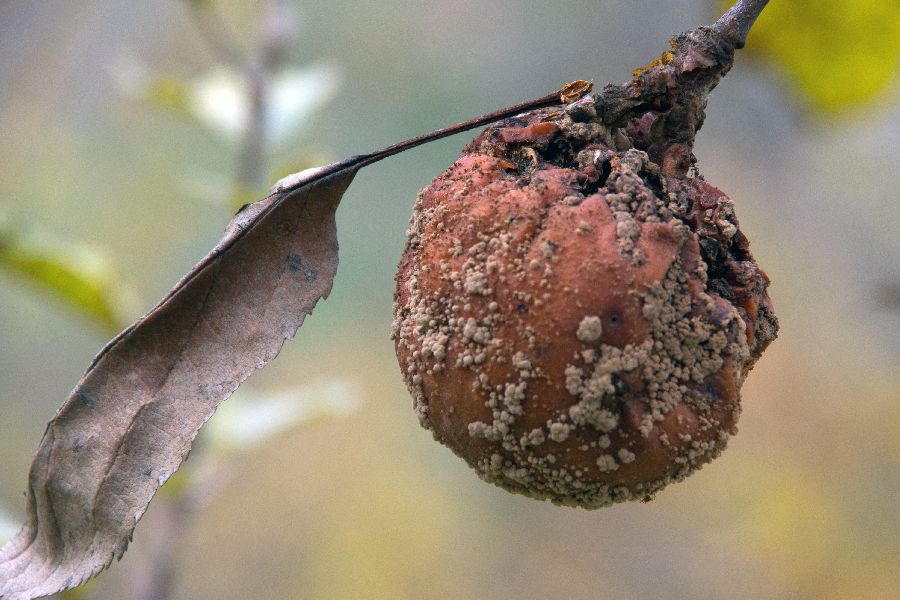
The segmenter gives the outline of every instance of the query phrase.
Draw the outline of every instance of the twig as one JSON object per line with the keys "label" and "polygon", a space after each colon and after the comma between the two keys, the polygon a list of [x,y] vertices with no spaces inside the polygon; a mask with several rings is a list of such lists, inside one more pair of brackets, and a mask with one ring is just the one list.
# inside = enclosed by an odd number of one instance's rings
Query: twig
{"label": "twig", "polygon": [[240,148],[237,172],[237,189],[240,203],[245,202],[243,197],[247,192],[256,193],[263,189],[267,178],[266,157],[267,140],[265,126],[268,118],[269,100],[269,87],[272,76],[282,67],[287,55],[287,50],[293,42],[296,32],[281,0],[270,0],[265,7],[265,13],[262,18],[263,28],[258,39],[255,59],[247,61],[245,76],[249,88],[250,108],[247,125]]}
{"label": "twig", "polygon": [[763,9],[767,4],[769,0],[738,0],[734,6],[729,10],[713,25],[713,29],[731,40],[737,49],[743,48],[748,34],[752,26]]}
{"label": "twig", "polygon": [[[256,57],[245,57],[236,38],[232,37],[217,11],[195,2],[186,2],[199,34],[221,62],[244,73],[247,82],[250,107],[246,128],[241,139],[235,184],[238,197],[264,186],[267,173],[265,161],[266,136],[265,132],[268,104],[268,86],[272,73],[282,66],[286,45],[291,43],[293,31],[284,27],[289,21],[281,14],[283,7],[277,0],[267,3],[264,19],[266,26],[257,42]],[[192,470],[182,474],[191,480],[186,489],[178,490],[175,496],[160,505],[160,530],[150,549],[150,555],[145,570],[138,575],[139,581],[135,588],[135,595],[138,600],[166,600],[172,596],[181,553],[184,543],[184,529],[213,492],[213,486],[196,481],[196,473]],[[192,452],[195,458],[203,451],[202,437],[194,441]]]}
{"label": "twig", "polygon": [[241,46],[221,18],[217,11],[209,8],[206,3],[187,1],[182,3],[187,7],[189,15],[193,21],[197,32],[203,41],[212,51],[218,60],[235,68],[243,70],[248,67],[247,60],[240,50]]}
{"label": "twig", "polygon": [[246,128],[241,140],[238,159],[236,185],[239,199],[249,192],[254,193],[264,187],[267,174],[265,164],[266,133],[265,128],[267,117],[270,73],[260,66],[248,67],[246,76],[250,106]]}
{"label": "twig", "polygon": [[293,41],[296,32],[281,0],[271,0],[266,2],[262,21],[264,25],[252,56],[245,56],[235,38],[229,32],[218,12],[201,3],[186,2],[199,34],[221,62],[241,71],[244,75],[249,102],[246,128],[240,141],[235,184],[237,198],[243,203],[244,196],[249,193],[256,193],[264,186],[267,175],[265,160],[267,141],[265,127],[268,116],[269,85],[272,76],[283,64],[287,49]]}

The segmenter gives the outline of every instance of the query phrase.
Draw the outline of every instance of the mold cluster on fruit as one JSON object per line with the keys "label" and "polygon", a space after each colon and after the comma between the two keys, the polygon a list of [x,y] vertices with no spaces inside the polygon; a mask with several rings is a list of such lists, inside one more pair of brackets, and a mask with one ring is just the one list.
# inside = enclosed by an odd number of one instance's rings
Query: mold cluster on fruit
{"label": "mold cluster on fruit", "polygon": [[730,65],[734,47],[710,29],[701,29],[673,40],[673,48],[623,86],[607,86],[603,93],[565,105],[522,114],[489,127],[467,145],[459,159],[418,195],[398,273],[393,335],[400,364],[420,422],[478,471],[482,478],[514,492],[567,505],[594,508],[629,499],[645,499],[718,455],[735,429],[740,410],[740,387],[756,359],[777,334],[777,323],[767,293],[768,280],[751,255],[736,218],[732,200],[700,177],[692,150],[693,135],[702,123],[706,96]]}

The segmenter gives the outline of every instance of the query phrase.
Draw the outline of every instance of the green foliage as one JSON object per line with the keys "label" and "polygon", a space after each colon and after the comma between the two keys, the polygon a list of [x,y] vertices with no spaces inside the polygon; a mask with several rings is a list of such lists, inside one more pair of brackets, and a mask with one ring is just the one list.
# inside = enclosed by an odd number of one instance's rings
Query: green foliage
{"label": "green foliage", "polygon": [[62,592],[57,596],[62,600],[88,600],[91,596],[94,585],[94,581],[89,581],[79,586]]}
{"label": "green foliage", "polygon": [[[764,57],[785,71],[800,97],[814,109],[826,114],[846,113],[861,105],[876,101],[895,80],[900,64],[900,3],[896,0],[795,0],[771,2],[762,13],[748,39],[747,52]],[[720,8],[731,6],[732,0],[717,3]]]}
{"label": "green foliage", "polygon": [[85,246],[60,242],[27,228],[0,222],[0,268],[19,279],[39,288],[67,306],[75,310],[109,332],[118,331],[122,325],[118,313],[116,299],[121,297],[121,284],[117,281],[108,259],[101,253]]}

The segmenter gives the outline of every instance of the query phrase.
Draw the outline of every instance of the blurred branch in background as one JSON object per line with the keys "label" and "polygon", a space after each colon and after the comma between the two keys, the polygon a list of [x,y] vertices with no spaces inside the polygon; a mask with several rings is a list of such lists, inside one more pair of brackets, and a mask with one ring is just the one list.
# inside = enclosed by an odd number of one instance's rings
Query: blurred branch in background
{"label": "blurred branch in background", "polygon": [[[189,80],[166,73],[152,73],[149,67],[128,59],[112,69],[120,90],[147,107],[160,108],[193,122],[237,145],[238,163],[228,191],[216,188],[207,191],[230,212],[265,195],[267,184],[288,173],[312,166],[315,159],[325,162],[317,150],[297,151],[295,134],[337,90],[339,77],[336,67],[320,62],[305,68],[289,67],[290,49],[297,37],[298,19],[278,0],[264,3],[261,32],[254,48],[244,49],[230,32],[212,1],[184,0],[204,42],[211,47],[220,64],[202,76]],[[95,325],[103,337],[118,333],[137,309],[134,291],[115,269],[115,259],[101,248],[74,240],[59,240],[42,231],[34,220],[0,213],[0,270],[29,286],[42,290]],[[270,156],[278,156],[279,150],[292,157],[273,173],[269,168]],[[289,150],[279,146],[290,140]]]}
{"label": "blurred branch in background", "polygon": [[[269,183],[289,172],[313,166],[296,146],[296,133],[338,89],[337,69],[323,62],[304,68],[290,67],[289,58],[298,36],[298,19],[280,0],[266,1],[261,8],[260,31],[255,43],[247,45],[229,30],[214,1],[183,0],[202,40],[210,47],[218,64],[205,74],[191,80],[158,71],[131,58],[111,68],[119,90],[146,107],[166,110],[227,140],[236,151],[237,163],[229,190],[213,190],[227,217],[243,204],[264,197]],[[171,597],[178,572],[180,549],[194,516],[229,482],[228,458],[307,423],[345,414],[356,407],[356,392],[341,381],[284,391],[272,397],[245,391],[227,403],[214,423],[194,444],[190,462],[162,487],[154,504],[156,527],[142,535],[143,552],[131,558],[130,576],[135,599],[164,600]],[[40,289],[98,327],[101,335],[110,336],[121,330],[138,305],[130,286],[117,274],[111,258],[101,250],[72,241],[60,241],[40,232],[37,225],[21,223],[0,213],[0,268],[20,281]],[[67,600],[81,600],[93,597],[94,582],[57,595]],[[0,539],[12,537],[15,527],[0,509]],[[287,167],[271,171],[269,163],[281,151],[290,156]],[[318,159],[318,151],[307,152]]]}
{"label": "blurred branch in background", "polygon": [[291,50],[298,36],[299,20],[281,1],[273,0],[263,3],[258,42],[251,47],[244,48],[217,11],[216,2],[185,0],[184,5],[203,43],[210,48],[217,63],[205,73],[189,79],[169,73],[160,73],[133,57],[124,57],[112,70],[119,88],[125,95],[142,104],[161,109],[180,117],[225,141],[237,156],[235,172],[227,186],[194,186],[193,194],[211,198],[217,204],[226,201],[230,212],[265,195],[268,184],[288,174],[325,162],[325,158],[314,148],[297,148],[298,135],[314,120],[313,116],[337,91],[340,80],[338,69],[327,62],[317,62],[302,68],[290,65]]}
{"label": "blurred branch in background", "polygon": [[[208,75],[186,83],[167,76],[143,77],[143,85],[131,86],[131,93],[150,100],[161,99],[170,107],[237,145],[237,164],[227,207],[230,212],[263,196],[271,176],[268,166],[275,141],[286,139],[335,91],[337,78],[334,70],[319,66],[304,70],[288,68],[289,52],[299,36],[297,19],[280,0],[268,0],[262,6],[260,33],[251,48],[245,48],[223,20],[213,1],[185,0],[185,6],[204,42],[209,46],[219,63]],[[317,416],[338,415],[353,405],[344,389],[326,392],[326,402],[316,405],[299,401],[307,392],[290,389],[277,398],[238,399],[254,392],[231,398],[214,423],[232,423],[230,431],[224,424],[204,431],[193,443],[190,461],[160,489],[155,505],[156,525],[144,537],[146,560],[134,566],[132,586],[137,600],[166,600],[172,596],[186,532],[196,515],[230,480],[226,457],[234,451],[271,438]],[[236,412],[238,426],[226,416]]]}
{"label": "blurred branch in background", "polygon": [[213,51],[223,65],[243,76],[245,91],[244,95],[246,105],[238,122],[238,129],[242,130],[236,181],[236,188],[232,204],[242,205],[244,196],[251,202],[256,190],[265,184],[266,123],[272,75],[283,67],[287,58],[289,48],[297,38],[297,24],[279,0],[271,0],[265,3],[263,25],[256,46],[251,52],[241,51],[235,38],[228,33],[228,28],[211,2],[190,0],[186,4],[202,39]]}
{"label": "blurred branch in background", "polygon": [[900,312],[900,282],[883,282],[875,285],[875,295],[877,299],[877,305],[885,311]]}

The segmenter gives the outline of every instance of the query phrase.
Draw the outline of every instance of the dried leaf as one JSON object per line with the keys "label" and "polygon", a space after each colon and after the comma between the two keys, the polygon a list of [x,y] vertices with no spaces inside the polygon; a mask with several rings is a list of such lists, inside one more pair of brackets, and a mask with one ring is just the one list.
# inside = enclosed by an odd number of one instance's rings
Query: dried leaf
{"label": "dried leaf", "polygon": [[27,524],[0,552],[0,597],[12,600],[38,597],[76,586],[122,556],[136,524],[157,489],[182,463],[199,428],[243,380],[278,354],[285,340],[292,337],[320,298],[328,296],[338,263],[334,214],[341,197],[358,169],[346,166],[298,174],[276,188],[268,198],[247,207],[232,220],[219,244],[150,312],[105,346],[46,430],[30,472]]}

